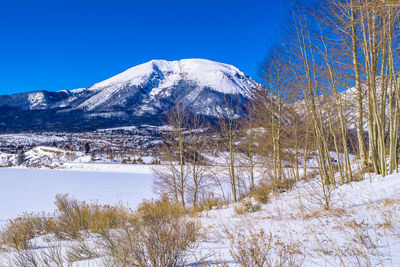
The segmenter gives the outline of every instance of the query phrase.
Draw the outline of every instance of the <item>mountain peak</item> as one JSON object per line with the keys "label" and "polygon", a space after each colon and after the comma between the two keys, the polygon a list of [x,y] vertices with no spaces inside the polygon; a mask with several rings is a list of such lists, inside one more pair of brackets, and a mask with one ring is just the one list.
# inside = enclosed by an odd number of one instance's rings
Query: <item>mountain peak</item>
{"label": "mountain peak", "polygon": [[183,82],[196,85],[197,92],[206,88],[213,91],[224,94],[235,94],[246,95],[250,88],[256,86],[255,81],[235,67],[231,65],[225,64],[203,59],[184,59],[177,61],[153,60],[133,67],[104,81],[95,84],[87,90],[97,92],[95,96],[82,103],[79,107],[89,110],[93,110],[107,103],[110,98],[121,93],[126,94],[126,89],[131,88],[130,93],[135,93],[138,88],[142,88],[154,98],[161,93],[172,96],[171,92],[179,84]]}
{"label": "mountain peak", "polygon": [[[42,122],[48,127],[54,124],[59,125],[64,122],[48,122],[45,118],[39,117],[48,112],[57,115],[50,119],[54,120],[61,117],[70,123],[75,115],[77,123],[84,120],[90,128],[92,123],[101,124],[101,127],[122,126],[146,119],[161,122],[167,111],[173,108],[176,100],[188,107],[191,112],[196,112],[208,117],[215,117],[226,114],[225,98],[231,99],[238,113],[242,112],[247,101],[249,91],[258,85],[254,80],[234,66],[205,59],[183,59],[178,61],[154,60],[138,65],[88,88],[69,91],[34,93],[6,96],[0,96],[0,108],[10,111],[10,119],[5,112],[3,118],[11,120],[12,114],[11,110],[36,111],[42,110],[47,112],[40,112],[34,114],[24,114]],[[69,119],[69,114],[75,114]],[[113,124],[107,125],[107,121]],[[78,124],[75,128],[79,128]]]}
{"label": "mountain peak", "polygon": [[[146,79],[155,74],[162,75],[166,79],[172,80],[179,78],[185,78],[196,82],[205,87],[209,86],[223,93],[242,93],[239,91],[230,91],[233,83],[241,89],[243,90],[247,90],[249,85],[254,87],[255,83],[252,79],[237,68],[231,65],[217,62],[205,59],[195,58],[172,61],[162,60],[158,59],[149,61],[145,63],[130,68],[123,72],[90,87],[91,90],[96,90],[110,86],[121,85],[137,85],[146,81]],[[243,82],[244,77],[249,81]]]}

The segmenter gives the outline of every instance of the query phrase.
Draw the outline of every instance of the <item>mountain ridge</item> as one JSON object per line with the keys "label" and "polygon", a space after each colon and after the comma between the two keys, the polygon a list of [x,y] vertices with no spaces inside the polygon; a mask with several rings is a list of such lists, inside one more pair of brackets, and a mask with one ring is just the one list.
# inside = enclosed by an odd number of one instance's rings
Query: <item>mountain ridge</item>
{"label": "mountain ridge", "polygon": [[138,124],[143,121],[159,124],[164,120],[167,111],[171,109],[176,101],[188,107],[189,112],[196,112],[205,117],[215,118],[221,115],[226,115],[225,100],[229,100],[235,108],[234,113],[239,116],[243,115],[248,98],[248,92],[258,85],[253,79],[232,65],[201,59],[184,59],[177,61],[154,60],[135,66],[103,81],[97,83],[87,88],[50,92],[45,90],[9,95],[0,96],[0,130],[6,131],[37,130],[64,130],[69,128],[74,131],[79,131],[80,125],[82,129],[95,129],[102,127],[124,126],[134,124]]}

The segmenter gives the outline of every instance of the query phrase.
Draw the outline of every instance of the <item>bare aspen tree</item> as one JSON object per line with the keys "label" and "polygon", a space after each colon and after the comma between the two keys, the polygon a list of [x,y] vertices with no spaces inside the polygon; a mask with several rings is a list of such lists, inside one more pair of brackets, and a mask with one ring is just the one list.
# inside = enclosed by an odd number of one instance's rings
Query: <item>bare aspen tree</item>
{"label": "bare aspen tree", "polygon": [[[347,131],[348,127],[346,119],[345,119],[343,110],[344,108],[341,93],[339,89],[339,75],[335,69],[340,69],[338,65],[334,63],[337,53],[330,51],[326,42],[324,34],[320,29],[320,37],[319,39],[322,45],[322,49],[319,49],[320,53],[322,57],[326,67],[327,81],[328,81],[327,86],[329,86],[328,90],[333,97],[329,102],[333,104],[332,108],[328,106],[330,110],[325,111],[328,117],[329,128],[334,140],[335,151],[337,155],[338,161],[339,174],[341,179],[342,185],[345,181],[349,182],[353,180],[352,173],[349,156],[349,152],[347,143]],[[333,131],[332,127],[333,119],[330,114],[331,114],[332,110],[336,110],[336,112],[340,127],[341,131],[341,140],[343,151],[344,157],[343,161],[342,161],[340,152],[338,146],[337,134]],[[362,124],[362,121],[358,123]],[[360,149],[360,154],[362,153]]]}
{"label": "bare aspen tree", "polygon": [[[307,153],[304,144],[299,142],[305,133],[302,129],[307,124],[302,121],[308,116],[304,116],[304,110],[299,102],[302,98],[302,90],[299,89],[293,76],[293,70],[290,57],[285,46],[277,45],[270,50],[261,67],[264,86],[255,89],[253,93],[254,105],[257,110],[257,123],[266,130],[266,139],[271,141],[261,144],[271,151],[270,155],[272,163],[272,179],[275,184],[286,183],[286,180],[300,180],[300,174],[299,170],[300,162],[299,158],[301,148]],[[284,165],[289,168],[285,170]]]}
{"label": "bare aspen tree", "polygon": [[156,176],[155,185],[155,190],[161,193],[172,195],[175,200],[180,202],[184,208],[186,208],[185,197],[189,172],[186,165],[186,141],[184,132],[186,131],[188,123],[188,116],[184,106],[177,101],[175,101],[175,107],[168,115],[168,123],[171,128],[164,137],[163,155],[168,164],[166,168],[154,168],[153,170]]}
{"label": "bare aspen tree", "polygon": [[185,149],[184,145],[185,143],[183,131],[187,128],[187,116],[186,111],[184,106],[177,101],[175,101],[175,109],[169,117],[169,125],[173,125],[173,133],[175,142],[174,144],[175,150],[178,155],[178,159],[179,173],[178,171],[179,178],[178,182],[179,184],[178,188],[179,188],[180,201],[185,209],[185,188],[187,176],[187,172],[185,170]]}
{"label": "bare aspen tree", "polygon": [[398,166],[399,162],[398,157],[399,152],[398,148],[399,144],[398,132],[399,126],[399,110],[400,106],[399,91],[399,73],[395,66],[395,48],[393,43],[394,33],[394,29],[393,28],[395,23],[398,22],[398,13],[395,15],[393,10],[390,8],[387,10],[389,18],[388,17],[389,29],[387,30],[388,38],[388,59],[389,71],[390,75],[389,80],[390,85],[389,100],[390,108],[389,106],[390,117],[389,140],[390,138],[389,159],[389,174],[392,174],[394,170],[398,171]]}
{"label": "bare aspen tree", "polygon": [[208,143],[206,139],[207,130],[198,113],[194,113],[190,118],[190,122],[188,128],[188,151],[190,155],[188,155],[188,160],[191,165],[191,177],[192,179],[190,188],[191,194],[193,201],[193,207],[197,210],[199,203],[199,196],[204,189],[205,185],[205,163],[202,154],[206,149]]}
{"label": "bare aspen tree", "polygon": [[277,181],[277,162],[276,135],[276,123],[274,113],[275,107],[274,96],[270,92],[266,86],[259,86],[261,87],[254,88],[252,93],[253,97],[252,102],[249,104],[252,105],[254,109],[251,111],[256,111],[253,117],[257,120],[258,127],[260,127],[262,135],[258,138],[258,144],[257,153],[264,156],[265,158],[263,166],[267,171],[266,172],[270,173],[269,170],[272,169],[272,173],[270,177],[273,183]]}
{"label": "bare aspen tree", "polygon": [[261,88],[256,89],[254,93],[258,106],[263,123],[270,133],[272,144],[273,177],[274,183],[281,183],[284,178],[282,163],[282,137],[284,129],[285,118],[283,116],[285,100],[286,102],[285,96],[289,90],[287,85],[288,81],[288,75],[287,62],[282,48],[278,46],[274,46],[269,52],[261,67],[262,75],[261,75],[265,85]]}
{"label": "bare aspen tree", "polygon": [[318,75],[318,65],[315,59],[315,52],[313,48],[310,30],[302,13],[298,14],[294,13],[293,18],[295,26],[297,38],[297,44],[298,52],[296,57],[300,59],[301,64],[294,65],[296,79],[299,87],[304,89],[303,90],[304,99],[309,113],[313,122],[313,130],[315,138],[315,143],[317,147],[317,160],[320,171],[320,174],[326,184],[335,184],[334,174],[332,162],[330,155],[325,124],[319,96],[321,93],[320,81]]}
{"label": "bare aspen tree", "polygon": [[366,152],[364,129],[364,113],[366,110],[364,107],[365,92],[362,88],[363,80],[361,72],[360,45],[359,27],[358,18],[356,12],[356,6],[359,0],[337,0],[333,1],[329,1],[325,9],[326,13],[324,19],[325,24],[329,24],[337,36],[341,51],[340,58],[349,58],[349,68],[353,69],[353,77],[349,80],[354,82],[356,93],[356,104],[357,110],[356,119],[357,117],[356,123],[358,146],[358,150],[362,166],[366,166],[368,158]]}
{"label": "bare aspen tree", "polygon": [[356,30],[356,17],[354,9],[354,0],[350,0],[347,4],[348,4],[348,9],[347,13],[350,19],[351,31],[351,52],[354,71],[355,77],[355,85],[357,92],[357,126],[358,148],[362,166],[365,166],[367,159],[365,144],[364,129],[364,117],[363,97],[362,84],[360,72],[360,64],[358,56],[358,36]]}
{"label": "bare aspen tree", "polygon": [[[294,156],[293,154],[294,162],[294,171],[295,175],[294,175],[296,182],[300,180],[300,171],[299,173],[300,165],[300,148],[307,149],[307,136],[304,134],[302,134],[302,128],[306,124],[301,122],[302,119],[296,111],[296,109],[290,108],[290,112],[291,116],[290,133],[292,140],[291,145],[293,146],[294,150]],[[302,146],[301,143],[302,141],[306,141],[305,142]],[[306,140],[303,139],[305,136]]]}
{"label": "bare aspen tree", "polygon": [[306,107],[304,107],[303,110],[306,110],[305,119],[304,117],[305,124],[304,122],[303,127],[305,127],[305,132],[303,136],[305,143],[304,141],[303,150],[303,179],[307,179],[307,165],[310,154],[310,149],[312,146],[311,141],[312,143],[312,134],[311,136],[313,126],[310,120],[310,116],[308,111]]}
{"label": "bare aspen tree", "polygon": [[255,164],[256,144],[256,111],[254,107],[250,104],[247,109],[247,118],[243,119],[243,124],[242,122],[241,128],[243,132],[243,136],[244,140],[243,139],[242,149],[244,153],[245,159],[244,163],[248,169],[249,187],[250,191],[254,190],[255,185],[254,176],[255,176],[254,171]]}
{"label": "bare aspen tree", "polygon": [[[293,16],[296,27],[297,43],[294,50],[299,50],[294,61],[303,60],[302,64],[298,65],[296,77],[301,88],[309,87],[304,92],[305,103],[314,124],[314,131],[313,135],[317,141],[318,157],[322,173],[325,173],[326,179],[330,177],[331,182],[335,184],[333,164],[329,152],[335,150],[337,157],[337,166],[341,183],[352,181],[352,171],[350,161],[348,145],[348,120],[346,116],[347,105],[342,99],[342,89],[347,87],[344,74],[348,63],[345,59],[348,55],[346,48],[351,47],[347,45],[349,27],[342,27],[345,23],[343,17],[344,12],[338,1],[321,1],[314,9],[305,8],[301,5],[297,6]],[[363,132],[358,129],[358,138],[363,140]],[[362,115],[362,102],[358,107],[361,115]],[[357,125],[363,125],[362,116],[361,121],[357,121]],[[333,141],[333,149],[329,143]],[[359,147],[365,147],[362,142]],[[362,154],[364,150],[360,149]]]}
{"label": "bare aspen tree", "polygon": [[166,162],[167,165],[163,166],[157,166],[152,168],[153,173],[155,177],[154,181],[153,188],[156,193],[160,195],[165,195],[173,199],[176,203],[180,202],[179,198],[178,179],[179,175],[175,163],[175,159],[174,154],[170,152],[170,148],[168,145],[164,144],[161,150],[162,156],[162,160]]}
{"label": "bare aspen tree", "polygon": [[[389,115],[389,129],[391,128],[392,134],[389,140],[389,150],[392,146],[392,153],[396,153],[393,148],[397,143],[397,139],[392,135],[396,133],[395,126],[397,120],[395,107],[396,81],[397,72],[396,67],[392,64],[394,49],[393,44],[396,22],[398,23],[400,8],[400,4],[396,1],[358,1],[355,6],[355,10],[359,17],[361,41],[360,41],[364,60],[363,65],[365,71],[368,103],[369,149],[370,158],[374,166],[375,172],[385,176],[388,172],[386,164],[386,152],[387,120],[386,116],[387,106],[387,98],[389,98]],[[389,163],[389,172],[393,171],[396,158],[390,156],[388,160],[393,159],[392,164]]]}
{"label": "bare aspen tree", "polygon": [[361,164],[364,167],[367,157],[365,150],[364,125],[364,119],[363,94],[361,84],[360,65],[358,57],[358,47],[357,43],[358,41],[358,37],[356,31],[356,24],[355,20],[356,20],[354,9],[354,1],[352,0],[350,2],[350,11],[349,13],[351,29],[351,52],[355,77],[355,81],[357,92],[357,126],[358,148],[360,154]]}
{"label": "bare aspen tree", "polygon": [[238,199],[238,179],[236,171],[236,150],[235,143],[237,136],[238,127],[238,123],[234,113],[234,108],[230,99],[225,98],[225,106],[226,116],[221,112],[219,123],[219,129],[222,140],[224,147],[228,154],[226,161],[228,169],[229,174],[232,197],[235,203]]}

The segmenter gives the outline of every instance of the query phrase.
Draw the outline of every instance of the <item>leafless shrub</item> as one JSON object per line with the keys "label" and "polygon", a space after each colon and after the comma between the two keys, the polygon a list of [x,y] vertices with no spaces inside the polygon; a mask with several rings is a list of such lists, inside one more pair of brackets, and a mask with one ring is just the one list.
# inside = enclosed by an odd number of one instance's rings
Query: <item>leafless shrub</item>
{"label": "leafless shrub", "polygon": [[127,220],[129,216],[129,211],[123,207],[115,206],[93,204],[89,204],[84,201],[80,202],[75,199],[69,198],[68,195],[57,195],[55,203],[58,209],[55,222],[55,226],[62,236],[74,239],[80,239],[83,230],[90,230],[95,233],[102,231],[103,228],[109,229],[118,227],[121,220]]}
{"label": "leafless shrub", "polygon": [[129,223],[125,224],[119,229],[112,231],[109,236],[103,236],[101,241],[106,249],[105,253],[109,262],[117,266],[184,266],[190,258],[191,254],[190,250],[194,250],[196,246],[195,242],[199,236],[198,227],[193,223],[181,216],[185,213],[180,209],[181,205],[173,203],[165,199],[160,201],[147,202],[141,205],[137,212],[137,217]]}
{"label": "leafless shrub", "polygon": [[[165,198],[158,201],[148,201],[141,204],[135,213],[121,208],[88,204],[71,199],[66,196],[57,196],[59,216],[47,220],[27,215],[11,222],[2,235],[2,242],[7,242],[7,246],[12,248],[13,255],[9,265],[16,266],[63,266],[64,261],[69,263],[103,257],[105,266],[170,266],[185,265],[187,261],[194,258],[193,252],[196,248],[196,241],[199,237],[199,227],[187,217],[187,213],[181,205]],[[59,240],[53,243],[49,241],[49,247],[35,249],[30,243],[33,238],[45,234],[48,229],[56,228],[61,236],[66,236],[73,239],[73,245],[63,253]],[[95,241],[93,245],[82,238],[81,234],[82,230],[87,230],[88,236],[92,237]]]}
{"label": "leafless shrub", "polygon": [[332,207],[333,195],[336,188],[333,184],[326,183],[322,177],[323,176],[321,176],[309,183],[310,187],[307,190],[310,202],[319,206],[326,210],[330,210]]}
{"label": "leafless shrub", "polygon": [[63,267],[65,258],[64,258],[61,245],[59,242],[49,242],[47,247],[39,249],[38,248],[18,249],[13,249],[11,258],[9,261],[9,266],[22,267],[51,267],[49,266]]}
{"label": "leafless shrub", "polygon": [[35,250],[29,249],[16,249],[11,260],[9,262],[10,266],[21,267],[41,267],[40,260],[40,258],[38,254]]}
{"label": "leafless shrub", "polygon": [[0,234],[1,239],[1,243],[2,243],[14,249],[20,250],[21,249],[28,249],[30,246],[30,240],[44,233],[44,225],[43,223],[45,219],[41,218],[40,216],[36,216],[32,214],[25,214],[17,218],[8,222]]}
{"label": "leafless shrub", "polygon": [[60,243],[56,241],[57,242],[50,242],[48,248],[47,248],[41,253],[40,258],[41,263],[42,261],[42,266],[55,266],[60,267],[64,266],[64,257],[61,245]]}
{"label": "leafless shrub", "polygon": [[253,197],[258,201],[265,204],[266,203],[268,203],[270,193],[272,189],[272,185],[266,183],[262,183],[258,185],[248,194]]}

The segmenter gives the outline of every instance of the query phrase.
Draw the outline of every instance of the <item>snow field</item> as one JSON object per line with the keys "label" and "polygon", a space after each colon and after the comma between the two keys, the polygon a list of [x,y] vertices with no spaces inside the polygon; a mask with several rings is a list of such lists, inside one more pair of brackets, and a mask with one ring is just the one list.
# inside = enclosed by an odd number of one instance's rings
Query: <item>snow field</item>
{"label": "snow field", "polygon": [[152,192],[152,175],[147,172],[142,173],[110,172],[76,171],[50,170],[24,169],[10,168],[0,168],[0,223],[16,217],[24,212],[51,212],[55,210],[54,200],[57,194],[67,194],[79,200],[92,201],[96,201],[100,204],[122,204],[134,208],[144,199],[150,199],[155,197]]}

